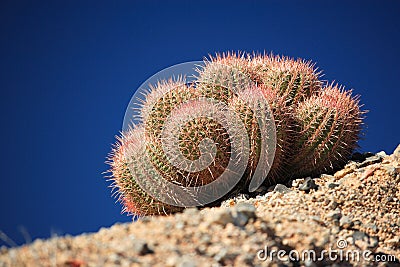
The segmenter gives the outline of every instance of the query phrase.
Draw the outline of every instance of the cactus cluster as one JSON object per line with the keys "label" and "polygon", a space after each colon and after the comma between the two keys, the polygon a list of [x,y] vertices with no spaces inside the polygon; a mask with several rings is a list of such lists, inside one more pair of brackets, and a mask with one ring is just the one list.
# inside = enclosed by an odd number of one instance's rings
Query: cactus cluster
{"label": "cactus cluster", "polygon": [[[198,69],[197,80],[193,83],[187,83],[184,78],[161,81],[151,87],[143,102],[140,113],[142,123],[121,134],[109,157],[113,184],[126,212],[138,215],[167,214],[179,211],[183,208],[160,201],[151,194],[152,184],[168,182],[183,188],[200,186],[211,184],[224,173],[231,160],[232,155],[246,155],[247,164],[240,180],[232,190],[246,191],[251,177],[261,162],[269,166],[265,183],[272,184],[299,177],[314,176],[341,166],[348,158],[356,147],[361,131],[364,111],[361,110],[358,97],[338,85],[321,81],[319,72],[313,63],[304,60],[265,54],[228,53],[217,55],[204,60],[204,66]],[[276,145],[272,162],[265,163],[265,152],[271,150],[271,144],[267,145],[263,144],[263,139],[270,134],[265,127],[260,126],[260,114],[272,111],[276,133]],[[211,99],[219,103],[226,112],[232,111],[233,117],[217,120],[210,115],[214,112],[205,113],[204,99]],[[247,153],[239,144],[242,139],[233,141],[232,132],[245,132],[249,145]],[[239,121],[244,125],[244,129],[227,130],[226,124],[234,124],[233,121]],[[263,108],[259,95],[266,101],[268,108]],[[141,180],[149,181],[144,190]],[[264,114],[261,120],[268,120],[268,114]]]}

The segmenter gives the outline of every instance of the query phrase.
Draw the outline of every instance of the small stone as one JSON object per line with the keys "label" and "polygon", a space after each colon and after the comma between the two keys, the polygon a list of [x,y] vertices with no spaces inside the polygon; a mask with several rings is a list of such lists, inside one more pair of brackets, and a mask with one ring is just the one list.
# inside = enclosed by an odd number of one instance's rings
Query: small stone
{"label": "small stone", "polygon": [[179,257],[176,255],[171,255],[173,256],[169,256],[166,260],[165,262],[166,266],[173,267],[171,266],[176,266],[179,260]]}
{"label": "small stone", "polygon": [[310,216],[310,219],[322,225],[324,225],[324,221],[318,216]]}
{"label": "small stone", "polygon": [[353,225],[352,220],[349,216],[342,216],[339,221],[339,224],[342,228],[347,229],[351,227]]}
{"label": "small stone", "polygon": [[118,265],[119,263],[120,265],[120,256],[115,253],[113,253],[108,256],[108,260],[113,263]]}
{"label": "small stone", "polygon": [[284,185],[282,184],[277,184],[274,189],[274,190],[272,191],[277,192],[284,194],[291,192],[293,191],[291,190]]}
{"label": "small stone", "polygon": [[381,151],[377,153],[376,154],[376,155],[382,158],[386,157],[387,155],[385,151]]}
{"label": "small stone", "polygon": [[300,184],[302,180],[298,179],[293,180],[291,182],[291,186],[295,188],[297,188]]}
{"label": "small stone", "polygon": [[376,169],[376,167],[370,166],[367,168],[366,167],[363,173],[360,178],[362,180],[367,178],[374,174],[374,173]]}
{"label": "small stone", "polygon": [[207,217],[207,221],[210,223],[225,225],[229,223],[233,223],[234,219],[230,211],[226,208],[222,209],[221,209],[214,211],[216,212],[211,212],[209,217]]}
{"label": "small stone", "polygon": [[251,204],[242,202],[242,203],[237,204],[234,210],[233,211],[233,224],[239,226],[245,226],[251,218],[256,218],[256,208],[252,205]]}
{"label": "small stone", "polygon": [[304,191],[309,192],[310,189],[314,189],[316,190],[318,189],[318,185],[315,182],[311,177],[307,177],[303,183],[303,184],[300,185],[299,188],[300,191]]}
{"label": "small stone", "polygon": [[184,222],[180,221],[179,221],[175,224],[175,228],[179,230],[182,230],[183,229],[185,225]]}
{"label": "small stone", "polygon": [[235,209],[238,213],[242,213],[247,215],[250,218],[255,218],[256,216],[255,211],[256,213],[256,208],[252,205],[248,203],[240,203],[236,205]]}
{"label": "small stone", "polygon": [[222,262],[227,254],[228,250],[225,248],[221,248],[221,250],[214,256],[214,260],[216,260],[218,262]]}
{"label": "small stone", "polygon": [[332,211],[327,214],[327,218],[333,221],[339,221],[342,216],[342,215],[340,210],[335,210],[333,211]]}
{"label": "small stone", "polygon": [[332,200],[329,205],[328,208],[331,208],[329,209],[335,210],[339,205],[339,203],[335,202],[337,201]]}
{"label": "small stone", "polygon": [[333,183],[329,183],[328,186],[329,189],[333,189],[339,186],[341,184]]}
{"label": "small stone", "polygon": [[357,240],[363,240],[369,238],[368,234],[365,233],[361,231],[355,231],[352,236],[354,237],[352,238],[356,241]]}
{"label": "small stone", "polygon": [[352,173],[353,171],[354,173],[354,169],[352,168],[346,168],[341,170],[340,170],[335,173],[334,176],[337,180],[338,179],[342,178],[348,174]]}
{"label": "small stone", "polygon": [[152,251],[148,246],[148,244],[144,241],[140,240],[136,240],[133,244],[133,248],[134,252],[141,256],[144,255],[153,253],[153,249]]}
{"label": "small stone", "polygon": [[332,175],[326,174],[321,174],[321,176],[320,177],[327,180],[333,180],[336,178]]}
{"label": "small stone", "polygon": [[200,242],[206,244],[210,244],[211,242],[211,236],[209,234],[205,233],[203,234],[202,235],[200,239]]}
{"label": "small stone", "polygon": [[331,229],[331,233],[334,234],[336,234],[340,232],[340,227],[338,226],[333,226]]}

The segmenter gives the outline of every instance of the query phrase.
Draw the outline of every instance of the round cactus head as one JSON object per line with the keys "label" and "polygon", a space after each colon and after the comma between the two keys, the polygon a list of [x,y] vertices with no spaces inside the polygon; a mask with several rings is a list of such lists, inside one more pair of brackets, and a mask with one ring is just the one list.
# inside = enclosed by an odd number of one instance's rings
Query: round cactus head
{"label": "round cactus head", "polygon": [[313,63],[299,59],[296,60],[288,57],[284,57],[273,55],[267,55],[255,55],[250,62],[250,69],[257,82],[277,91],[277,94],[284,98],[288,105],[300,102],[316,93],[320,91],[321,87],[321,83],[319,79],[320,74]]}
{"label": "round cactus head", "polygon": [[317,95],[315,95],[298,105],[295,114],[299,129],[299,137],[296,141],[296,156],[292,163],[292,169],[295,173],[295,176],[316,175],[326,171],[330,171],[342,165],[349,157],[357,146],[357,142],[360,136],[361,129],[364,111],[360,110],[358,96],[353,97],[350,91],[346,91],[341,87],[332,84],[327,87]]}
{"label": "round cactus head", "polygon": [[120,137],[117,137],[117,141],[114,145],[107,162],[110,166],[111,180],[114,193],[118,198],[118,201],[122,203],[123,207],[122,211],[131,214],[141,216],[163,214],[170,214],[182,210],[182,208],[168,205],[157,200],[152,197],[139,186],[138,179],[144,178],[139,176],[133,176],[129,166],[134,159],[130,159],[127,152],[137,149],[144,141],[142,137],[143,129],[139,127],[122,134]]}

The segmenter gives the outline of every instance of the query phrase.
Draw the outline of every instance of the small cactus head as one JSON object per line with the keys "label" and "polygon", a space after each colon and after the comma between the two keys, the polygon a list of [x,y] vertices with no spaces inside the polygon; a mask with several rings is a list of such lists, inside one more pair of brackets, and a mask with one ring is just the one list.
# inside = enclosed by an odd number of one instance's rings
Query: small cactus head
{"label": "small cactus head", "polygon": [[292,169],[296,176],[313,175],[317,175],[325,171],[331,171],[336,168],[341,167],[349,157],[357,146],[357,142],[360,136],[364,112],[360,108],[358,96],[353,97],[351,91],[345,91],[343,87],[331,84],[325,88],[317,95],[315,95],[298,105],[295,112],[295,116],[298,124],[298,136],[296,143],[297,152],[292,162]]}
{"label": "small cactus head", "polygon": [[255,55],[250,62],[250,69],[258,83],[260,83],[276,91],[278,95],[285,99],[288,105],[302,101],[320,91],[321,87],[321,83],[319,79],[320,74],[313,63],[300,59],[296,60],[288,57],[275,56],[277,55]]}
{"label": "small cactus head", "polygon": [[111,180],[112,182],[111,187],[115,190],[114,193],[123,206],[122,212],[135,215],[141,216],[157,214],[170,214],[182,210],[181,208],[165,204],[153,198],[141,188],[137,180],[143,177],[134,177],[129,167],[129,158],[127,155],[127,151],[137,148],[140,142],[144,142],[141,132],[144,130],[140,128],[136,128],[122,134],[121,136],[117,137],[117,141],[114,145],[107,162],[110,166]]}

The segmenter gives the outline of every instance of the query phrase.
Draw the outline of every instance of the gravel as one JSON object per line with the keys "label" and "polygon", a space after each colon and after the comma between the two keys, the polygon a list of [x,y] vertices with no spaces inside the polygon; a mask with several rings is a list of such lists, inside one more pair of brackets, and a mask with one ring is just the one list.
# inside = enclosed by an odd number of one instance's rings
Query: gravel
{"label": "gravel", "polygon": [[[325,174],[319,177],[299,179],[292,181],[292,186],[276,185],[273,190],[251,198],[243,195],[239,195],[222,203],[221,207],[205,208],[200,210],[192,208],[171,216],[147,217],[135,222],[115,225],[109,228],[102,228],[96,233],[74,236],[56,237],[46,240],[35,240],[32,244],[11,248],[1,247],[0,252],[0,267],[11,266],[150,266],[327,266],[398,266],[400,257],[400,145],[392,155],[357,154],[344,168],[333,175]],[[335,250],[347,255],[367,252],[367,256],[359,258],[331,258],[326,254],[319,259],[288,257],[313,250],[319,257],[324,250],[329,251]],[[279,259],[276,253],[271,255],[271,251],[281,252]]]}

